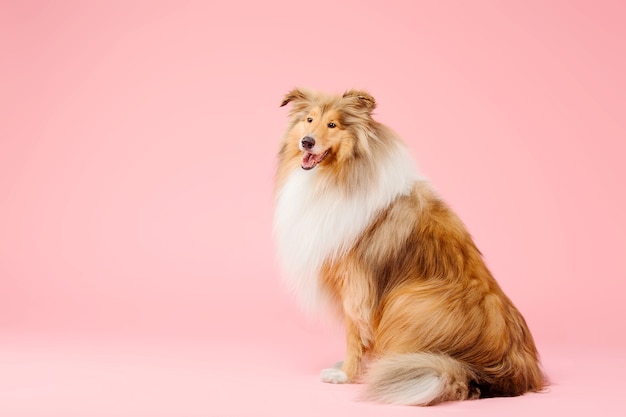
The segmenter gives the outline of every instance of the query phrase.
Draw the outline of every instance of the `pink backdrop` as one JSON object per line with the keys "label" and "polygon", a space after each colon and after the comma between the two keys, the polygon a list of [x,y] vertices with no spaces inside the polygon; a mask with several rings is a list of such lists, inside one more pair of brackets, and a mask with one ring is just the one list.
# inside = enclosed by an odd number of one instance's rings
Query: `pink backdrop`
{"label": "pink backdrop", "polygon": [[[286,123],[286,111],[278,107],[283,94],[295,85],[340,92],[352,86],[369,90],[378,99],[377,117],[403,135],[422,170],[466,222],[498,280],[526,316],[555,384],[551,394],[452,406],[484,415],[570,403],[573,411],[597,406],[600,400],[582,404],[577,392],[589,394],[584,377],[610,381],[613,369],[626,370],[622,354],[626,348],[626,242],[626,168],[626,16],[624,2],[502,2],[326,1],[302,3],[274,0],[263,2],[126,1],[122,2],[0,2],[0,369],[0,410],[2,415],[75,414],[155,415],[155,411],[209,415],[317,415],[328,410],[393,415],[411,411],[355,402],[359,387],[331,387],[317,383],[316,371],[342,357],[341,329],[306,320],[280,286],[271,237],[272,183],[277,145]],[[608,383],[596,392],[609,405],[612,392]]]}

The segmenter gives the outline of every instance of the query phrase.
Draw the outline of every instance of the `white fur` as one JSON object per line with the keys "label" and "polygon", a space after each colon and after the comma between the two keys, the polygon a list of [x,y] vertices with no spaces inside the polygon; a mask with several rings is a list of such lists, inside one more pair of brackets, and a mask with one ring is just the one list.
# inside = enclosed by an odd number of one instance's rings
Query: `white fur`
{"label": "white fur", "polygon": [[410,193],[416,180],[420,178],[408,153],[402,145],[396,143],[387,154],[380,155],[381,160],[377,161],[377,182],[373,183],[366,189],[359,190],[352,195],[346,196],[344,190],[326,189],[323,193],[315,187],[317,174],[320,167],[307,171],[299,168],[290,174],[284,185],[277,195],[274,223],[274,228],[278,246],[278,253],[284,273],[286,282],[296,293],[305,310],[312,311],[324,303],[324,298],[319,289],[318,282],[319,270],[325,261],[336,259],[352,248],[356,239],[372,221],[379,211],[389,206],[396,197]]}
{"label": "white fur", "polygon": [[445,355],[429,353],[409,353],[407,354],[387,354],[369,364],[365,379],[367,383],[366,394],[367,398],[394,404],[409,405],[427,405],[442,399],[442,396],[450,398],[459,395],[459,390],[468,387],[463,387],[462,381],[469,379],[468,371],[461,363]]}
{"label": "white fur", "polygon": [[438,397],[444,389],[444,383],[439,376],[433,374],[411,381],[402,381],[388,386],[389,391],[378,395],[377,398],[387,403],[402,405],[425,405],[430,403]]}
{"label": "white fur", "polygon": [[322,370],[320,374],[320,378],[322,382],[338,384],[345,383],[347,382],[347,376],[344,372],[339,369],[333,368],[328,368]]}

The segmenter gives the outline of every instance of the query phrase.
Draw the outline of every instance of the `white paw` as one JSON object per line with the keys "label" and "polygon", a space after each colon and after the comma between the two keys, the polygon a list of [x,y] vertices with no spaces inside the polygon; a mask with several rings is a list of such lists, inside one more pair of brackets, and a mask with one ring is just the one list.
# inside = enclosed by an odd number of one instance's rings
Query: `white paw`
{"label": "white paw", "polygon": [[337,362],[333,365],[334,370],[335,369],[341,369],[343,365],[343,361],[339,361]]}
{"label": "white paw", "polygon": [[347,382],[347,377],[345,373],[339,369],[333,368],[329,368],[327,369],[323,369],[320,374],[321,381],[328,383],[339,384]]}

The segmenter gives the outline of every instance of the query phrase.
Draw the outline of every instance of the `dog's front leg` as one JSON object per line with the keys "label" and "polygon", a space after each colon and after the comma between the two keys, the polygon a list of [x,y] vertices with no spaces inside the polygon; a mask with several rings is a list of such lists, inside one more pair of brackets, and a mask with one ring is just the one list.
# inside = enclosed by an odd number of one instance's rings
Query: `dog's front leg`
{"label": "dog's front leg", "polygon": [[361,372],[361,363],[366,349],[363,343],[359,326],[350,318],[346,316],[346,355],[345,360],[334,367],[322,370],[320,377],[323,382],[334,383],[350,383],[357,382],[359,376]]}
{"label": "dog's front leg", "polygon": [[324,369],[321,373],[322,381],[332,383],[348,383],[357,382],[361,372],[362,360],[372,342],[371,316],[373,311],[372,280],[368,274],[363,272],[361,265],[356,259],[348,257],[345,261],[335,266],[326,277],[331,277],[336,292],[339,296],[340,307],[345,319],[346,337],[346,355],[343,363],[337,364],[332,368]]}
{"label": "dog's front leg", "polygon": [[356,382],[361,372],[361,367],[364,353],[366,349],[364,345],[360,327],[351,319],[347,316],[346,321],[346,356],[341,369],[345,374],[347,378],[347,382]]}

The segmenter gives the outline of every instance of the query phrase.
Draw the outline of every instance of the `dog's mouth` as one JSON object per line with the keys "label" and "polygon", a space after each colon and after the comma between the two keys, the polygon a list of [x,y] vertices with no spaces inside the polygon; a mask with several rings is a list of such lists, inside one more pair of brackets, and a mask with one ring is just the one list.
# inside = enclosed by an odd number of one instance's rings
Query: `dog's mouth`
{"label": "dog's mouth", "polygon": [[301,167],[306,170],[309,170],[314,168],[321,162],[326,158],[330,151],[328,148],[324,153],[320,154],[315,154],[305,151],[302,158]]}

